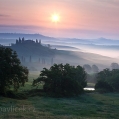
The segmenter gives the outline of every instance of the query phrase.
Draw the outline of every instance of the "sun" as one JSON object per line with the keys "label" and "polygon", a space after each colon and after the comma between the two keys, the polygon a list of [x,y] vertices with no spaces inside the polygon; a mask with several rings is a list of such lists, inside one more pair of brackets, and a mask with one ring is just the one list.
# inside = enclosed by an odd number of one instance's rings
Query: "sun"
{"label": "sun", "polygon": [[53,14],[52,17],[52,21],[55,22],[59,22],[60,19],[58,14]]}

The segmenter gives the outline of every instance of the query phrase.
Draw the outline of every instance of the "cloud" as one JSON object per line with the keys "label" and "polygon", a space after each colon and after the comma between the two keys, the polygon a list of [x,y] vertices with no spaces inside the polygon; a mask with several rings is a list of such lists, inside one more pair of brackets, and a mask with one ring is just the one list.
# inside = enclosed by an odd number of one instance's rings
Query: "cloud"
{"label": "cloud", "polygon": [[24,29],[43,29],[44,27],[37,26],[31,25],[6,25],[0,24],[0,27],[5,28],[11,28]]}
{"label": "cloud", "polygon": [[4,14],[0,14],[0,17],[9,17],[9,15]]}
{"label": "cloud", "polygon": [[0,25],[0,31],[5,32],[13,32],[14,34],[14,32],[18,33],[16,32],[21,33],[38,33],[50,36],[59,37],[76,37],[83,36],[81,37],[86,36],[89,34],[99,34],[100,32],[101,31],[96,31],[85,29],[70,29],[64,28],[63,30],[63,28],[56,30],[55,28],[55,32],[53,28],[43,27],[39,26],[25,25]]}
{"label": "cloud", "polygon": [[114,32],[109,32],[111,31],[106,32],[101,30],[93,29],[89,29],[83,28],[85,29],[81,28],[83,29],[77,28],[78,29],[74,28],[73,29],[63,28],[57,29],[57,30],[53,28],[46,27],[31,25],[4,25],[0,24],[0,31],[2,32],[17,33],[38,33],[50,36],[59,37],[70,37],[75,38],[73,37],[78,38],[93,38],[102,37],[100,36],[108,38],[118,39],[118,33]]}

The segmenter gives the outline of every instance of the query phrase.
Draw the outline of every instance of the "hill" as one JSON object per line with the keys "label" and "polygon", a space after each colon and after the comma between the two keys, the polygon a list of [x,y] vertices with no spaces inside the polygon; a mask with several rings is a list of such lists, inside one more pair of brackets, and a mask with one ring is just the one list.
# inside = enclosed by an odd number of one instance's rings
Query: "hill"
{"label": "hill", "polygon": [[[79,65],[83,66],[84,64],[88,64],[92,65],[95,64],[101,69],[109,67],[112,62],[117,62],[118,64],[118,59],[114,58],[111,58],[112,55],[117,56],[118,58],[119,42],[118,40],[114,40],[102,38],[96,39],[86,39],[66,38],[55,38],[38,34],[28,34],[10,33],[0,33],[0,44],[4,44],[2,45],[8,44],[12,44],[6,47],[10,47],[17,52],[20,59],[23,64],[29,67],[37,67],[37,70],[39,66],[41,70],[44,67],[49,67],[54,63],[69,63],[72,65]],[[18,43],[19,40],[15,40],[19,37],[25,37],[24,42],[25,43]],[[42,39],[42,41],[40,40],[34,40],[37,39]],[[105,44],[108,43],[109,40],[109,43],[108,45]],[[109,44],[111,44],[112,42],[112,45],[109,45]],[[21,41],[19,42],[22,42],[22,38]],[[102,41],[104,40],[105,42]]]}
{"label": "hill", "polygon": [[51,45],[44,46],[41,44],[41,40],[38,41],[36,38],[36,41],[30,40],[24,40],[24,38],[20,39],[19,37],[19,40],[16,40],[16,43],[11,45],[12,46],[8,46],[11,48],[16,51],[17,51],[18,55],[21,56],[29,57],[30,56],[37,57],[35,56],[49,57],[53,57],[55,54],[55,49],[51,49],[50,46]]}
{"label": "hill", "polygon": [[[82,65],[87,64],[91,65],[96,64],[99,68],[101,71],[104,68],[110,67],[110,66],[112,62],[117,62],[118,64],[118,59],[108,57],[97,54],[90,53],[79,51],[81,50],[75,51],[65,50],[61,50],[51,49],[53,48],[49,45],[46,46],[42,45],[41,40],[38,41],[36,38],[36,41],[30,40],[24,40],[24,38],[18,40],[16,40],[16,43],[11,45],[12,46],[6,46],[9,47],[16,51],[23,65],[25,65],[31,69],[32,66],[32,69],[41,70],[42,70],[43,67],[49,67],[54,63],[68,63],[75,66],[79,65],[84,66]],[[57,45],[57,47],[64,48],[73,49],[75,47],[61,46]],[[55,48],[55,45],[54,46]]]}

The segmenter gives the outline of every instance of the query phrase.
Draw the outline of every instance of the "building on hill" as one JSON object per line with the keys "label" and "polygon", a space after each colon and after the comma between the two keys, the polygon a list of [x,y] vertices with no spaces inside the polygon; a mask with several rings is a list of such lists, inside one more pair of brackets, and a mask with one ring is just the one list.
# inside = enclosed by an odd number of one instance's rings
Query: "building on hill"
{"label": "building on hill", "polygon": [[25,41],[21,43],[23,44],[35,44],[35,41],[31,40],[25,40]]}
{"label": "building on hill", "polygon": [[18,41],[16,38],[16,44],[11,44],[13,45],[26,44],[40,44],[41,46],[41,40],[38,41],[36,38],[36,41],[30,40],[25,40],[24,36],[22,39],[20,37]]}

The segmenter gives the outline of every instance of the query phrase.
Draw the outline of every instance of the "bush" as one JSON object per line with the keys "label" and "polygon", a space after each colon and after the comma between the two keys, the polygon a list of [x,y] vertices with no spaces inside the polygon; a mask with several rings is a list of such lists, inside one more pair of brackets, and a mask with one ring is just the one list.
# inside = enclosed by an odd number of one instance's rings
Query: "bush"
{"label": "bush", "polygon": [[116,92],[119,91],[119,69],[114,69],[111,71],[108,69],[104,69],[103,71],[99,72],[97,78],[98,80],[95,86],[96,91],[97,90],[102,89],[100,90],[105,90],[109,92],[116,91]]}
{"label": "bush", "polygon": [[95,87],[96,91],[97,89],[102,91],[103,89],[104,91],[105,92],[112,92],[113,90],[112,86],[109,85],[108,82],[107,82],[103,80],[99,80],[96,84]]}
{"label": "bush", "polygon": [[40,76],[35,80],[34,79],[33,85],[37,85],[40,81],[44,81],[43,91],[44,89],[44,91],[50,93],[48,92],[55,94],[57,96],[67,96],[78,95],[82,93],[83,92],[83,88],[86,87],[87,84],[86,79],[86,73],[82,67],[80,66],[76,66],[78,67],[71,66],[68,64],[65,65],[61,64],[54,64],[54,65],[49,68],[51,69],[48,69],[44,68],[41,72]]}

